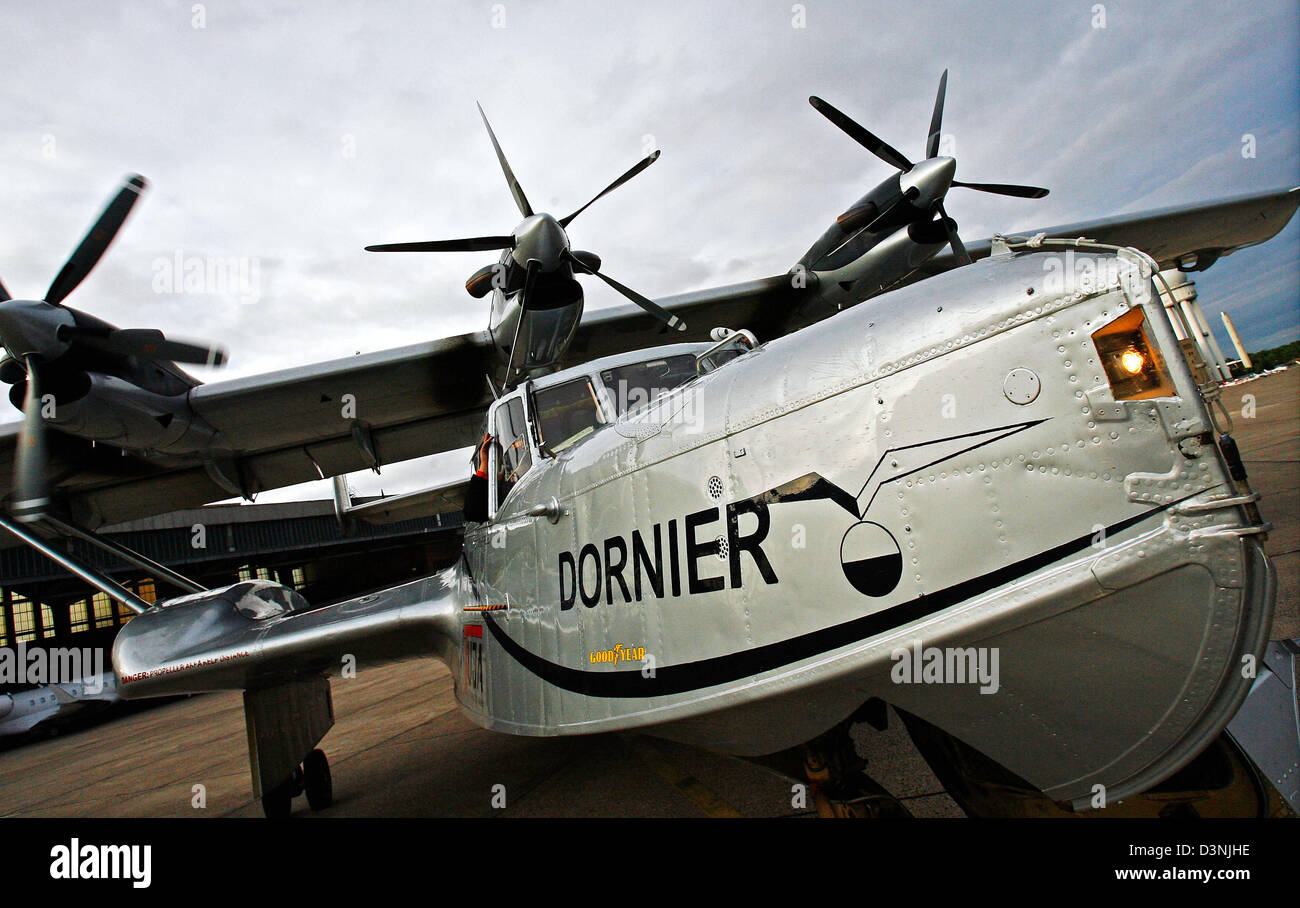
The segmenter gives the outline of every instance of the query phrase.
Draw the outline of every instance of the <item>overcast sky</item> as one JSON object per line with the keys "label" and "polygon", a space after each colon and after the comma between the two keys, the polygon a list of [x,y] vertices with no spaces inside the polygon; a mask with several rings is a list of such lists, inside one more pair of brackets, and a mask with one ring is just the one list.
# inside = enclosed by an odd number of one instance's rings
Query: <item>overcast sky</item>
{"label": "overcast sky", "polygon": [[[944,127],[962,180],[1046,185],[1052,195],[1032,202],[953,189],[947,205],[966,239],[1300,184],[1300,6],[1295,2],[1153,4],[1145,2],[966,3],[766,2],[663,4],[621,2],[257,3],[132,2],[10,2],[0,9],[0,149],[4,165],[0,275],[15,297],[39,297],[125,173],[142,172],[152,184],[111,251],[67,302],[117,324],[218,341],[232,352],[226,375],[251,374],[485,328],[488,305],[465,294],[463,280],[493,254],[368,255],[368,243],[507,233],[519,220],[473,103],[481,101],[534,208],[562,215],[577,207],[654,147],[664,153],[654,166],[583,214],[570,231],[575,246],[599,252],[610,275],[652,297],[785,272],[847,205],[891,171],[812,110],[806,98],[819,94],[914,159],[921,157],[939,74],[950,69]],[[1206,312],[1229,311],[1252,351],[1300,338],[1300,225],[1294,222],[1269,244],[1236,253],[1195,278]],[[209,262],[231,282],[166,293],[176,258]],[[412,485],[410,468],[357,484],[363,491]],[[588,308],[620,301],[598,282],[587,281]]]}

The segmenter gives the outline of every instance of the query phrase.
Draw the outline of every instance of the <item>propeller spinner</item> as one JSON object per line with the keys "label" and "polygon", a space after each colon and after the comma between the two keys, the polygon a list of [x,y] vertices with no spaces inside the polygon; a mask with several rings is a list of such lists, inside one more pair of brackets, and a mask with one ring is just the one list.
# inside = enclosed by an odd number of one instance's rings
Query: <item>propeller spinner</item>
{"label": "propeller spinner", "polygon": [[365,247],[369,252],[483,251],[510,249],[510,255],[501,263],[495,263],[477,270],[466,283],[467,292],[480,299],[498,284],[507,291],[521,293],[520,306],[526,310],[543,310],[565,305],[572,301],[572,292],[565,288],[574,270],[596,277],[674,330],[686,330],[683,321],[647,298],[604,274],[599,257],[593,253],[572,250],[566,230],[573,220],[593,203],[624,184],[656,161],[661,153],[656,149],[579,208],[563,218],[533,211],[480,105],[479,110],[515,203],[524,219],[510,234],[459,239],[373,245]]}

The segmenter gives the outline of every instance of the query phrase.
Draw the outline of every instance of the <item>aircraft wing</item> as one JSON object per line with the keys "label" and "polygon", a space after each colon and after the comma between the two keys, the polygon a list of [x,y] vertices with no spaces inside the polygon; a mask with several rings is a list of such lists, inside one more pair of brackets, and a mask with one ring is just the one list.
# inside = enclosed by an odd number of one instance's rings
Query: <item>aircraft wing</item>
{"label": "aircraft wing", "polygon": [[[370,524],[387,524],[439,514],[458,513],[464,508],[466,492],[469,486],[469,478],[465,476],[430,487],[407,493],[378,498],[347,507],[344,511],[344,516],[350,519],[357,519]],[[466,448],[466,463],[475,448]]]}
{"label": "aircraft wing", "polygon": [[[59,490],[74,521],[91,528],[362,470],[473,445],[478,439],[484,412],[491,399],[485,376],[495,370],[491,336],[485,331],[260,375],[200,385],[189,392],[192,410],[215,434],[217,456],[141,456],[58,432],[48,433],[51,484]],[[798,295],[787,275],[664,298],[663,303],[684,315],[690,330],[668,334],[660,323],[632,304],[594,311],[585,317],[562,366],[613,353],[682,340],[707,340],[713,326],[748,327],[787,311],[783,302]],[[463,488],[448,486],[385,505],[375,503],[363,517],[373,522],[424,514],[455,510],[463,500]],[[12,476],[19,423],[0,426],[0,488],[6,488]]]}
{"label": "aircraft wing", "polygon": [[[73,520],[95,527],[439,453],[475,443],[490,396],[484,377],[493,367],[492,339],[486,331],[246,378],[201,385],[191,391],[191,407],[216,434],[218,457],[135,456],[54,431],[49,437],[51,482],[66,499]],[[605,355],[672,342],[707,339],[713,327],[750,328],[763,342],[789,332],[791,317],[816,289],[799,287],[791,273],[661,298],[657,302],[687,322],[687,332],[672,332],[631,303],[587,312],[561,364],[567,366]],[[1052,236],[1086,236],[1104,243],[1138,246],[1164,264],[1195,252],[1203,265],[1215,257],[1271,239],[1288,221],[1300,204],[1300,188],[1046,228]],[[0,426],[0,484],[12,477],[18,423]],[[947,252],[932,259],[906,279],[906,284],[957,266],[956,258]],[[441,510],[454,506],[455,496],[436,489],[417,503]],[[989,239],[967,245],[974,259],[989,255]],[[403,513],[415,513],[417,501],[401,502]]]}
{"label": "aircraft wing", "polygon": [[[1263,243],[1277,234],[1288,222],[1300,204],[1300,187],[1241,196],[1204,204],[1179,206],[1028,231],[1017,231],[1018,237],[1044,233],[1048,236],[1069,238],[1084,237],[1108,244],[1135,247],[1149,254],[1163,267],[1173,267],[1184,255],[1197,254],[1199,267],[1206,267],[1219,257],[1242,248]],[[910,283],[959,266],[956,257],[949,250],[929,260],[902,283]],[[965,244],[973,260],[990,255],[991,239]]]}
{"label": "aircraft wing", "polygon": [[[92,528],[155,514],[393,463],[474,444],[477,440],[483,412],[491,398],[484,377],[490,367],[490,336],[484,332],[197,387],[190,392],[191,408],[215,433],[215,456],[185,455],[141,456],[55,431],[48,434],[51,482],[64,498],[73,520]],[[0,426],[0,482],[7,486],[12,476],[19,423]]]}
{"label": "aircraft wing", "polygon": [[[690,329],[682,335],[671,331],[630,303],[586,313],[566,359],[567,365],[618,352],[670,342],[708,339],[708,332],[715,326],[751,329],[762,342],[783,335],[791,329],[790,316],[816,290],[796,287],[791,273],[658,299],[661,306],[684,319]],[[1140,248],[1166,267],[1188,254],[1196,254],[1202,268],[1235,250],[1268,241],[1286,225],[1300,205],[1300,187],[1235,197],[1199,205],[1184,205],[1021,232],[1017,235],[1045,234],[1056,237],[1087,237],[1103,243]],[[957,258],[948,250],[928,261],[896,286],[904,285],[958,267]],[[990,255],[991,238],[966,244],[973,259]]]}

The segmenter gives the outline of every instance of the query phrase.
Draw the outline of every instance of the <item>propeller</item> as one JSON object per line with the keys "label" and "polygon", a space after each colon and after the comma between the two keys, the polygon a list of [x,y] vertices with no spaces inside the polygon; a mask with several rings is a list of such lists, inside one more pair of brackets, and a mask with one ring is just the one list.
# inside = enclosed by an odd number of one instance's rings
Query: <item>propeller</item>
{"label": "propeller", "polygon": [[95,366],[82,366],[81,355],[91,352],[150,361],[167,361],[219,366],[228,358],[223,348],[187,341],[169,340],[158,329],[119,329],[99,319],[64,305],[64,300],[84,281],[106,252],[148,184],[142,175],[128,176],[53,279],[43,300],[15,300],[0,283],[0,340],[9,356],[0,366],[0,378],[14,385],[27,378],[14,479],[14,513],[25,521],[39,519],[48,503],[48,487],[45,475],[47,453],[41,391],[52,386],[64,387],[70,375],[85,378],[85,371],[95,371]]}
{"label": "propeller", "polygon": [[480,104],[476,101],[476,106],[487,130],[498,160],[505,176],[512,195],[522,216],[526,218],[531,217],[534,213],[525,196],[522,188],[512,170]]}
{"label": "propeller", "polygon": [[56,333],[57,338],[91,349],[148,360],[159,360],[209,366],[220,366],[226,363],[226,353],[222,348],[176,340],[168,340],[158,329],[112,329],[106,333],[96,329],[73,326],[61,326]]}
{"label": "propeller", "polygon": [[104,255],[148,184],[144,177],[137,174],[127,178],[57,274],[42,300],[14,300],[0,283],[0,338],[12,359],[25,364],[33,353],[49,364],[71,350],[84,348],[147,360],[181,362],[221,366],[227,358],[223,348],[187,341],[169,340],[157,329],[118,329],[98,319],[63,305],[63,301],[77,288]]}
{"label": "propeller", "polygon": [[583,211],[596,201],[618,188],[643,171],[656,161],[660,155],[660,151],[657,149],[630,169],[581,207],[558,221],[562,227],[566,227]]}
{"label": "propeller", "polygon": [[[510,234],[460,239],[371,245],[364,248],[372,252],[427,252],[511,250],[502,262],[480,268],[466,282],[466,290],[477,299],[486,296],[497,281],[507,293],[520,292],[520,306],[526,310],[547,309],[567,304],[567,297],[554,294],[572,293],[559,287],[574,270],[597,277],[619,293],[671,328],[685,331],[685,323],[649,299],[602,273],[600,258],[593,253],[571,251],[566,229],[577,217],[594,203],[623,185],[654,163],[661,156],[658,150],[653,151],[573,212],[558,220],[548,213],[534,213],[509,163],[482,108],[477,105],[514,201],[524,219]],[[561,281],[547,280],[557,276]]]}
{"label": "propeller", "polygon": [[970,188],[975,190],[989,193],[1022,198],[1043,198],[1050,192],[1044,188],[1030,186],[1010,184],[972,183],[954,180],[950,185],[965,188]]}
{"label": "propeller", "polygon": [[383,252],[432,252],[455,251],[488,251],[515,248],[515,236],[488,236],[472,238],[372,245],[365,247],[366,251]]}
{"label": "propeller", "polygon": [[916,163],[828,103],[814,95],[809,99],[811,105],[844,132],[883,161],[900,171],[899,182],[903,193],[877,214],[868,207],[851,209],[837,219],[843,230],[855,229],[870,217],[864,229],[871,231],[884,226],[887,218],[897,218],[898,209],[906,202],[910,204],[913,217],[906,224],[931,223],[940,228],[959,261],[967,265],[972,261],[956,230],[956,223],[946,213],[943,203],[947,190],[954,187],[1019,198],[1042,198],[1048,194],[1048,189],[1024,185],[964,182],[953,179],[956,163],[954,158],[938,155],[940,142],[948,73],[946,69],[941,76],[926,141],[924,160]]}
{"label": "propeller", "polygon": [[809,98],[811,105],[852,138],[883,161],[896,169],[906,171],[914,165],[905,156],[828,103],[816,96]]}
{"label": "propeller", "polygon": [[27,384],[23,410],[24,416],[18,439],[14,481],[14,500],[12,509],[18,520],[29,521],[40,519],[49,502],[45,468],[47,460],[46,450],[45,421],[42,406],[39,355],[26,356]]}
{"label": "propeller", "polygon": [[681,331],[686,330],[686,324],[680,318],[643,296],[610,277],[588,266],[576,255],[566,249],[565,256],[569,262],[583,272],[595,276],[652,315],[664,322],[669,328]]}
{"label": "propeller", "polygon": [[948,72],[946,69],[941,77],[926,143],[926,158],[932,158],[938,156],[941,134],[941,129]]}
{"label": "propeller", "polygon": [[[523,290],[525,297],[533,290],[537,276],[540,270],[540,263],[535,260],[530,260],[526,267]],[[513,374],[513,365],[518,346],[519,336],[523,321],[522,316],[516,320],[514,335],[510,347],[510,351],[505,374],[508,376]]]}
{"label": "propeller", "polygon": [[936,208],[939,214],[941,222],[946,234],[951,248],[960,263],[964,265],[971,264],[972,260],[957,233],[955,221],[950,219],[941,201],[936,204]]}
{"label": "propeller", "polygon": [[147,185],[146,179],[137,174],[130,176],[87,233],[52,282],[45,296],[45,301],[53,305],[59,305],[84,279],[96,265],[115,237]]}

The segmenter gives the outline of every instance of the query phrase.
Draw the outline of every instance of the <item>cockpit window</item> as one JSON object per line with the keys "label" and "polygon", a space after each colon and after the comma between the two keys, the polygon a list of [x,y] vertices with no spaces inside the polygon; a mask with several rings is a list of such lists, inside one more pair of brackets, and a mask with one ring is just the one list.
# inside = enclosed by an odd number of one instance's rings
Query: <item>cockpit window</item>
{"label": "cockpit window", "polygon": [[691,354],[681,354],[604,370],[600,374],[601,381],[617,416],[621,417],[630,412],[638,410],[697,376],[695,357]]}
{"label": "cockpit window", "polygon": [[[521,478],[531,465],[531,460],[527,440],[527,427],[524,417],[522,398],[517,397],[507,401],[496,411],[496,437],[501,453],[499,466],[501,474],[499,478],[508,488]],[[504,490],[500,496],[504,498]]]}
{"label": "cockpit window", "polygon": [[610,421],[598,400],[590,380],[585,377],[535,391],[534,398],[541,444],[552,453],[558,453],[586,439],[600,426]]}
{"label": "cockpit window", "polygon": [[700,372],[710,372],[735,359],[753,350],[754,346],[746,339],[739,338],[734,341],[702,358],[700,365]]}

